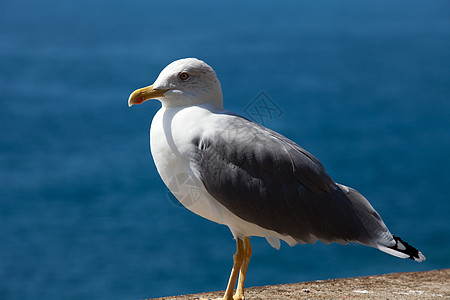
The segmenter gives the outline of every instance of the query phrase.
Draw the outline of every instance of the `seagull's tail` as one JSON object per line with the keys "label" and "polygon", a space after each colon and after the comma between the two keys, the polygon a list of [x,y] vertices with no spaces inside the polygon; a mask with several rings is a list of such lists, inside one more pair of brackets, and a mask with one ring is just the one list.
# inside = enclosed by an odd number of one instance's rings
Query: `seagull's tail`
{"label": "seagull's tail", "polygon": [[426,260],[425,256],[415,248],[402,240],[398,237],[391,234],[379,215],[370,204],[364,196],[363,196],[357,191],[351,188],[338,184],[338,186],[346,195],[352,204],[354,211],[360,220],[366,230],[366,234],[363,239],[357,240],[362,243],[377,248],[382,251],[391,255],[401,258],[409,258],[419,262]]}
{"label": "seagull's tail", "polygon": [[420,262],[425,261],[426,257],[418,250],[412,246],[405,242],[399,237],[393,235],[394,240],[396,245],[389,247],[382,245],[377,245],[377,248],[382,251],[394,256],[402,258],[409,258],[415,261]]}

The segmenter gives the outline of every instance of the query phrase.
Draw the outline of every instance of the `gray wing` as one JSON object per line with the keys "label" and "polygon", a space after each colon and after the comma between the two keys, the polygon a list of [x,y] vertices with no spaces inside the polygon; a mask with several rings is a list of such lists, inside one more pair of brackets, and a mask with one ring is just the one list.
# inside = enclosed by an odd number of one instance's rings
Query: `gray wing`
{"label": "gray wing", "polygon": [[[324,167],[315,157],[287,138],[258,124],[241,117],[235,116],[225,129],[209,139],[198,137],[193,141],[196,149],[192,159],[207,191],[218,201],[233,213],[243,219],[284,235],[288,235],[300,242],[315,242],[318,238],[324,242],[341,242],[358,241],[365,244],[372,244],[371,228],[366,228],[368,224],[374,223],[375,227],[386,228],[381,220],[364,197],[348,197],[352,194],[343,192],[325,171]],[[371,221],[363,220],[370,217]]]}

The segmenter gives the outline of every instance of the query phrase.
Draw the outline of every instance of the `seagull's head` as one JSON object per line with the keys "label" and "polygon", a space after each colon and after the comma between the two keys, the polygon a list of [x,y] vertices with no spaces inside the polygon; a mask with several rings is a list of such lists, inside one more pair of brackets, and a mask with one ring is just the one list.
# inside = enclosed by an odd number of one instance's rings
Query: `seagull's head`
{"label": "seagull's head", "polygon": [[150,99],[156,99],[161,101],[164,107],[184,107],[209,103],[222,109],[222,93],[220,83],[213,69],[204,62],[195,58],[186,58],[172,62],[162,70],[155,82],[150,86],[136,90],[130,96],[128,102],[130,107],[135,104],[140,104]]}

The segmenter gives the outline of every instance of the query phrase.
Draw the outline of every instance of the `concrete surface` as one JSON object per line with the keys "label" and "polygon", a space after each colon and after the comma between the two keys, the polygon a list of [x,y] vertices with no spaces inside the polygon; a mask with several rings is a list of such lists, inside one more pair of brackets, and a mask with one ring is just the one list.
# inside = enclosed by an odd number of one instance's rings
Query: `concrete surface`
{"label": "concrete surface", "polygon": [[[290,284],[246,288],[245,291],[246,300],[289,299],[450,299],[450,269],[421,272],[395,273],[390,274],[364,277],[336,279]],[[202,298],[211,299],[222,297],[224,291],[158,298],[160,300],[190,300]]]}

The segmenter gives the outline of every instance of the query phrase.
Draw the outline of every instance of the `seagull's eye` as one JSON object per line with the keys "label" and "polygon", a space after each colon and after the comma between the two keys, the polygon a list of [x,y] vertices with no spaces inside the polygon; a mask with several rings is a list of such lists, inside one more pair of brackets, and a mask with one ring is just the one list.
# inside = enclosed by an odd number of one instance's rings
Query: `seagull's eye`
{"label": "seagull's eye", "polygon": [[183,81],[187,81],[189,78],[190,77],[188,73],[187,72],[183,72],[179,74],[179,78]]}

